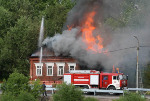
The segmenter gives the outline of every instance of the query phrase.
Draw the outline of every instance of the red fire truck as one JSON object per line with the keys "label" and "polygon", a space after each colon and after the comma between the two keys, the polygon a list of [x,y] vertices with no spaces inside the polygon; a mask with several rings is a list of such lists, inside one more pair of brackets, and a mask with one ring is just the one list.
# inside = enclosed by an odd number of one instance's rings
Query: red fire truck
{"label": "red fire truck", "polygon": [[64,76],[64,83],[65,81],[68,85],[70,83],[76,86],[78,86],[82,88],[88,88],[86,89],[93,88],[97,88],[102,89],[102,88],[110,90],[120,89],[124,89],[124,87],[127,87],[127,76],[122,73],[105,73],[93,70],[76,70],[74,71],[70,71],[69,73],[65,73]]}

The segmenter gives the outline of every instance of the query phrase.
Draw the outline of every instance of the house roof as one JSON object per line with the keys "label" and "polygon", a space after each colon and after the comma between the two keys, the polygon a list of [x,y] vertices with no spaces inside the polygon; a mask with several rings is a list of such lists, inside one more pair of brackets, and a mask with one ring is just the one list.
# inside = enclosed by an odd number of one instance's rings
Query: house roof
{"label": "house roof", "polygon": [[[42,47],[42,56],[55,56],[54,52],[46,47],[44,47],[46,46]],[[33,57],[40,56],[41,52],[41,48],[39,48],[30,56]]]}
{"label": "house roof", "polygon": [[[52,50],[48,48],[46,47],[48,46],[42,46],[42,57],[53,57],[66,58],[73,58],[70,56],[61,56],[63,55],[56,56],[53,50]],[[41,48],[39,48],[29,57],[31,58],[40,57],[41,52]]]}

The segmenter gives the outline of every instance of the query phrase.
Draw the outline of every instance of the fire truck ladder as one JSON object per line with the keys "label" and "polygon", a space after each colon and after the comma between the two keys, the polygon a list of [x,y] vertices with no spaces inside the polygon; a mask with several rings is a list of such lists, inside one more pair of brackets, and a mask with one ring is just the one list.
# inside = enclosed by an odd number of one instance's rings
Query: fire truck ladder
{"label": "fire truck ladder", "polygon": [[143,88],[143,84],[142,77],[142,71],[139,71],[139,88]]}

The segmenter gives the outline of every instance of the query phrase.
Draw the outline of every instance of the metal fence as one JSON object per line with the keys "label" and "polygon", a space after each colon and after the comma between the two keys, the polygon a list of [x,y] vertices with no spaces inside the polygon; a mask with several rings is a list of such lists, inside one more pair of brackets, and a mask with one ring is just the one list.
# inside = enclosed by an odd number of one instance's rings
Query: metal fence
{"label": "metal fence", "polygon": [[[117,94],[123,94],[124,97],[124,93],[128,91],[140,91],[145,92],[146,91],[150,91],[150,89],[142,88],[130,88],[123,90],[111,90],[97,89],[92,88],[90,89],[81,89],[82,91],[87,93],[90,92],[94,93],[94,97],[96,94],[97,93],[104,93]],[[46,90],[48,90],[52,91],[52,95],[56,89],[57,88],[53,88],[47,87]]]}

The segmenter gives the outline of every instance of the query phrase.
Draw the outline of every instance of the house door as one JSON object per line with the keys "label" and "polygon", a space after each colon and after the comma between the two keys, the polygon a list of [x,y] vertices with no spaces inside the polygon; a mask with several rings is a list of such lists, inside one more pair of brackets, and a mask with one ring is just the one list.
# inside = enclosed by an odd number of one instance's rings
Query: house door
{"label": "house door", "polygon": [[107,88],[108,84],[109,84],[108,80],[108,76],[104,75],[102,77],[102,88]]}

